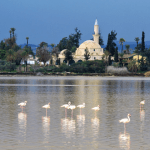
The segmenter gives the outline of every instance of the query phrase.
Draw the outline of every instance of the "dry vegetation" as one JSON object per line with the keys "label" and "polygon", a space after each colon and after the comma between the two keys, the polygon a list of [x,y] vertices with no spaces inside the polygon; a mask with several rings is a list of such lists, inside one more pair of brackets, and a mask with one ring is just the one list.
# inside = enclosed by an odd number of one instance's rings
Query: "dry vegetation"
{"label": "dry vegetation", "polygon": [[107,69],[107,73],[116,74],[121,74],[121,75],[125,74],[129,74],[129,72],[126,67],[118,68],[117,68],[113,66],[108,66]]}

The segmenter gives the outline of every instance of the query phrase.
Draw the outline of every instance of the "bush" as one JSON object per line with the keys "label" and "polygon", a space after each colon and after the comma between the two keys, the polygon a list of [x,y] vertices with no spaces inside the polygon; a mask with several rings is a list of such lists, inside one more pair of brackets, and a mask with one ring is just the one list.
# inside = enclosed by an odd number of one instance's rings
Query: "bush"
{"label": "bush", "polygon": [[107,69],[107,73],[118,74],[128,74],[129,73],[126,67],[118,68],[113,67],[115,66],[108,66]]}
{"label": "bush", "polygon": [[143,74],[147,77],[150,77],[150,71],[149,71]]}
{"label": "bush", "polygon": [[6,70],[4,71],[14,71],[16,68],[17,67],[15,63],[11,63],[6,61],[0,61],[0,70],[2,71]]}

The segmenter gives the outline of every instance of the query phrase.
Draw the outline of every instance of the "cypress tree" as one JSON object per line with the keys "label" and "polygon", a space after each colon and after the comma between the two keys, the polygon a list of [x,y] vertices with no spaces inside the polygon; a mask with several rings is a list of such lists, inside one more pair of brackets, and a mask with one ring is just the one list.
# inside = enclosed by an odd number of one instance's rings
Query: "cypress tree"
{"label": "cypress tree", "polygon": [[117,62],[118,62],[118,47],[116,47],[115,50],[114,61]]}

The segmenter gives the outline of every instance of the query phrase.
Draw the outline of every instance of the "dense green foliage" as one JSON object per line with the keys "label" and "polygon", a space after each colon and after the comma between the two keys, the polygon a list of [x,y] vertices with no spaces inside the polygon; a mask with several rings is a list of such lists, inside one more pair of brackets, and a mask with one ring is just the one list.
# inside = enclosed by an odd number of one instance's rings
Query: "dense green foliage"
{"label": "dense green foliage", "polygon": [[73,53],[74,51],[74,49],[78,47],[79,47],[79,40],[81,40],[81,38],[82,32],[81,34],[80,30],[77,29],[79,28],[75,28],[75,34],[73,34],[69,35],[68,39],[67,37],[62,38],[62,40],[60,40],[59,44],[56,46],[58,47],[60,51],[64,49],[67,49],[72,51]]}
{"label": "dense green foliage", "polygon": [[0,61],[0,71],[14,71],[16,68],[16,64],[14,63],[9,62],[2,60],[4,61]]}
{"label": "dense green foliage", "polygon": [[78,73],[104,73],[105,71],[105,65],[103,61],[101,60],[97,60],[93,61],[87,61],[75,63],[70,66],[68,66],[65,64],[60,65],[60,67],[58,68],[56,68],[52,71],[57,72],[62,72],[64,71]]}

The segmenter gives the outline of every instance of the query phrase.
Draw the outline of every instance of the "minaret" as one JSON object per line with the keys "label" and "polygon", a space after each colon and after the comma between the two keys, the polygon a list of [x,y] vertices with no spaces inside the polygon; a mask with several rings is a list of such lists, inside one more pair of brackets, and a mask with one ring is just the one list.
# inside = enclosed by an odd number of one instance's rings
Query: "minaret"
{"label": "minaret", "polygon": [[96,19],[94,27],[94,33],[96,34],[93,34],[94,41],[99,44],[99,36],[100,38],[99,31],[99,27],[97,19]]}

